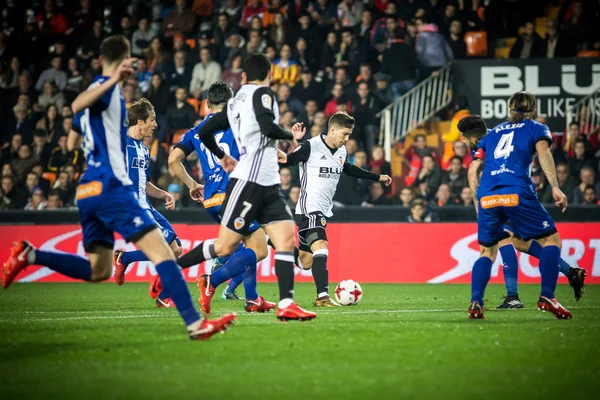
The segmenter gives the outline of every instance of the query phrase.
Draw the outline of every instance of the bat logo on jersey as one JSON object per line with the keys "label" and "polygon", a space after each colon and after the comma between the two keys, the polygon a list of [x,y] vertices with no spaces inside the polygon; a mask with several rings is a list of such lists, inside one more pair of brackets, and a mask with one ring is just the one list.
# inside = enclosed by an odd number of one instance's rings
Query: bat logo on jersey
{"label": "bat logo on jersey", "polygon": [[319,167],[319,178],[337,178],[336,174],[337,175],[341,175],[342,171],[342,168],[324,167]]}
{"label": "bat logo on jersey", "polygon": [[142,158],[134,157],[132,161],[132,163],[131,167],[133,168],[137,168],[145,170],[148,168],[149,164],[149,160]]}
{"label": "bat logo on jersey", "polygon": [[236,230],[239,230],[243,228],[245,224],[245,222],[244,218],[240,217],[239,217],[234,220],[234,226]]}

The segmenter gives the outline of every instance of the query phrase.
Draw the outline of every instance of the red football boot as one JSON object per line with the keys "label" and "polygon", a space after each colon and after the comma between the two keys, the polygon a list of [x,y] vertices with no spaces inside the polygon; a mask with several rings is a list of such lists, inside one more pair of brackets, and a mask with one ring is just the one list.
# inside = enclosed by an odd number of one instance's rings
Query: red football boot
{"label": "red football boot", "polygon": [[0,274],[0,281],[4,289],[9,287],[18,274],[29,265],[27,258],[29,252],[35,250],[35,248],[30,242],[23,240],[13,244],[11,248],[11,253],[8,259],[2,266]]}
{"label": "red football boot", "polygon": [[484,309],[482,305],[480,303],[475,301],[471,301],[468,311],[469,319],[485,319],[484,314]]}
{"label": "red football boot", "polygon": [[159,308],[173,308],[175,307],[175,303],[173,301],[170,297],[162,299],[161,299],[157,297],[156,300],[156,307]]}
{"label": "red football boot", "polygon": [[229,326],[233,324],[237,317],[238,316],[234,313],[223,316],[223,317],[213,320],[203,319],[201,324],[199,328],[193,331],[189,331],[189,336],[191,340],[206,340],[215,334],[220,332],[223,333],[227,330]]}
{"label": "red football boot", "polygon": [[123,285],[125,278],[125,271],[127,266],[122,263],[121,259],[125,252],[121,250],[115,250],[114,253],[113,258],[115,266],[115,270],[114,277],[116,282],[119,286]]}
{"label": "red football boot", "polygon": [[555,315],[556,318],[561,319],[572,319],[572,314],[558,302],[556,298],[551,299],[544,296],[540,296],[537,303],[538,309],[544,311],[548,311]]}
{"label": "red football boot", "polygon": [[211,300],[215,293],[215,289],[210,283],[210,274],[202,274],[197,280],[200,291],[200,296],[199,303],[202,309],[205,314],[209,314],[211,309]]}
{"label": "red football boot", "polygon": [[149,293],[151,298],[156,299],[160,293],[163,289],[162,283],[160,279],[160,278],[159,274],[155,275],[153,279],[151,280],[149,288]]}
{"label": "red football boot", "polygon": [[311,320],[316,318],[316,313],[307,311],[303,309],[295,303],[292,302],[288,307],[282,308],[278,308],[276,316],[280,321],[285,322],[290,320],[307,321]]}
{"label": "red football boot", "polygon": [[262,313],[270,311],[276,308],[276,303],[270,302],[266,300],[261,296],[254,300],[249,299],[245,299],[245,312],[257,312]]}

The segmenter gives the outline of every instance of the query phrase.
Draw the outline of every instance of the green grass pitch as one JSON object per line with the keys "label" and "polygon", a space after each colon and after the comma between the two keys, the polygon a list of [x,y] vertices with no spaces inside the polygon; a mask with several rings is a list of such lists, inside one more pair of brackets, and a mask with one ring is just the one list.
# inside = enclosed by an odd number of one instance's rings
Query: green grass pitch
{"label": "green grass pitch", "polygon": [[[214,299],[214,315],[235,310],[239,315],[238,322],[225,335],[218,335],[205,342],[190,342],[175,310],[155,308],[148,296],[146,284],[126,284],[122,287],[106,284],[16,284],[0,294],[0,398],[5,399],[246,399],[362,399],[598,399],[600,386],[600,286],[588,286],[583,301],[576,303],[570,288],[563,284],[556,295],[574,314],[574,320],[564,321],[535,310],[538,285],[523,285],[520,292],[527,309],[508,311],[489,310],[484,321],[467,320],[468,285],[363,285],[364,297],[359,306],[321,310],[315,322],[280,324],[273,314],[249,315],[243,312],[243,303]],[[303,305],[311,305],[315,294],[313,284],[296,284],[296,300]],[[488,307],[492,308],[501,302],[504,286],[493,285],[487,291]],[[276,284],[259,284],[259,291],[269,299],[275,300]],[[197,298],[197,289],[191,285],[193,296]]]}

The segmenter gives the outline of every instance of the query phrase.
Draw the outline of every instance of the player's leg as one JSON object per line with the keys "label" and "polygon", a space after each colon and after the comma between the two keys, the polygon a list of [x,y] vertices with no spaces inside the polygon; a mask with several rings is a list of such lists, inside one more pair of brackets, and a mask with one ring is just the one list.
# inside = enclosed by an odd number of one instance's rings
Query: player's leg
{"label": "player's leg", "polygon": [[[243,279],[245,295],[245,310],[248,312],[266,312],[272,310],[276,307],[276,303],[270,302],[258,295],[256,287],[257,287],[257,268],[256,263],[247,265],[243,275]],[[266,236],[263,229],[258,229],[243,240],[247,249],[252,249],[256,255],[257,261],[260,261],[266,257],[268,253]]]}
{"label": "player's leg", "polygon": [[515,249],[512,243],[512,240],[515,236],[515,229],[509,222],[504,226],[504,230],[511,236],[500,241],[498,245],[500,253],[502,257],[503,265],[503,273],[507,294],[502,304],[497,307],[497,309],[517,309],[525,307],[518,296],[518,262]]}
{"label": "player's leg", "polygon": [[328,244],[327,240],[322,240],[320,239],[315,241],[311,244],[312,260],[313,258],[312,267],[312,272],[317,291],[317,297],[314,303],[315,307],[338,307],[339,305],[330,297],[328,292],[329,288],[328,272],[327,268],[328,250]]}

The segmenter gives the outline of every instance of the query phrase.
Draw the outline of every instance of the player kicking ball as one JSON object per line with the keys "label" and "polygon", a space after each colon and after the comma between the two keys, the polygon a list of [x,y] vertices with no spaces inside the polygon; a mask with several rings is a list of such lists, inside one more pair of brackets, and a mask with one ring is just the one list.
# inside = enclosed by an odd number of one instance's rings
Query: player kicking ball
{"label": "player kicking ball", "polygon": [[[208,89],[208,106],[211,112],[203,122],[187,132],[169,155],[169,165],[175,173],[186,185],[190,191],[190,196],[195,200],[203,203],[206,210],[217,222],[221,222],[221,209],[226,197],[226,189],[229,182],[229,175],[223,168],[218,158],[213,155],[202,143],[197,132],[213,117],[214,113],[221,112],[227,103],[233,96],[233,92],[230,86],[223,82],[215,82]],[[210,313],[211,301],[217,287],[231,278],[236,287],[240,281],[239,277],[243,279],[245,294],[245,311],[250,312],[266,312],[274,309],[277,305],[266,300],[257,294],[256,264],[267,256],[265,233],[254,220],[248,227],[243,239],[245,246],[240,244],[232,256],[226,260],[222,266],[211,275],[204,274],[199,277],[199,285],[201,289],[200,303],[204,313]],[[214,139],[222,150],[233,158],[238,159],[240,154],[231,129],[227,128],[214,133]],[[185,158],[194,151],[197,155],[206,181],[203,187],[190,176],[182,163]],[[187,256],[180,265],[183,269],[197,263],[194,258]]]}
{"label": "player kicking ball", "polygon": [[78,129],[84,136],[83,148],[88,166],[77,189],[76,195],[83,235],[83,243],[89,259],[70,254],[38,250],[25,240],[16,243],[11,250],[11,255],[1,268],[0,279],[3,287],[7,289],[19,273],[29,265],[42,265],[71,278],[94,282],[106,280],[111,277],[113,256],[114,232],[118,232],[129,242],[134,242],[154,264],[165,288],[173,300],[187,328],[189,338],[193,340],[207,339],[216,333],[224,331],[237,317],[233,313],[212,321],[205,320],[195,308],[189,290],[175,259],[173,252],[164,239],[150,213],[141,207],[127,172],[126,148],[127,140],[126,108],[120,84],[133,72],[129,41],[122,34],[106,38],[101,45],[102,75],[95,78],[89,88],[78,96],[72,104]]}
{"label": "player kicking ball", "polygon": [[[529,171],[533,152],[537,152],[540,164],[551,186],[555,203],[565,211],[567,207],[567,198],[558,186],[554,162],[550,149],[552,140],[548,127],[532,120],[535,112],[536,100],[533,94],[522,91],[514,94],[509,101],[510,116],[509,121],[499,124],[480,140],[476,157],[483,160],[483,172],[480,179],[475,169],[469,168],[469,182],[472,190],[476,191],[478,214],[478,236],[481,257],[475,263],[472,273],[472,293],[468,314],[471,319],[484,319],[483,296],[490,278],[492,265],[498,255],[498,242],[509,237],[503,228],[506,222],[510,219],[524,240],[536,239],[541,247],[539,270],[541,274],[542,288],[537,304],[539,309],[553,313],[558,319],[570,319],[573,315],[559,303],[554,294],[559,272],[561,240],[551,217],[542,205],[533,189]],[[479,118],[474,116],[464,118]]]}
{"label": "player kicking ball", "polygon": [[[157,126],[155,111],[151,103],[147,99],[143,98],[131,105],[128,111],[127,151],[126,149],[128,175],[132,182],[135,189],[135,194],[139,201],[140,206],[151,214],[166,241],[177,259],[181,254],[181,243],[170,223],[151,204],[148,197],[163,199],[168,210],[174,210],[175,200],[168,192],[158,188],[149,181],[149,166],[150,162],[149,149],[141,142],[144,138],[152,136]],[[128,252],[117,249],[114,253],[115,272],[114,277],[117,284],[121,287],[125,280],[125,271],[129,264],[138,261],[148,261],[146,255],[140,250]],[[158,273],[150,284],[149,292],[157,307],[162,308],[175,307],[172,299],[168,297],[166,291],[163,290]]]}
{"label": "player kicking ball", "polygon": [[[519,309],[525,307],[518,295],[518,262],[515,249],[540,259],[542,247],[536,239],[525,240],[521,237],[514,224],[509,219],[502,229],[510,236],[501,240],[498,245],[504,265],[503,272],[507,294],[503,302],[496,309]],[[461,132],[463,142],[469,147],[474,158],[469,170],[474,174],[480,176],[483,165],[483,160],[475,158],[478,144],[488,132],[485,122],[479,116],[470,116],[462,119],[458,124],[458,128]],[[573,289],[576,300],[580,300],[584,292],[586,273],[585,269],[570,267],[566,260],[560,258],[559,270],[568,278],[570,285]],[[533,185],[532,190],[536,191]]]}
{"label": "player kicking ball", "polygon": [[[384,175],[379,175],[352,165],[348,160],[348,156],[345,146],[349,139],[355,124],[354,118],[345,112],[337,112],[330,117],[328,124],[328,131],[312,138],[303,144],[288,156],[280,151],[280,158],[284,166],[300,165],[301,192],[295,212],[295,219],[298,229],[300,266],[304,269],[311,269],[317,289],[317,297],[314,303],[315,307],[333,307],[340,306],[328,294],[329,285],[327,265],[328,253],[328,242],[326,232],[327,220],[333,216],[333,199],[342,173],[357,178],[381,182],[388,186],[392,183],[391,177]],[[300,132],[303,136],[306,129]]]}

